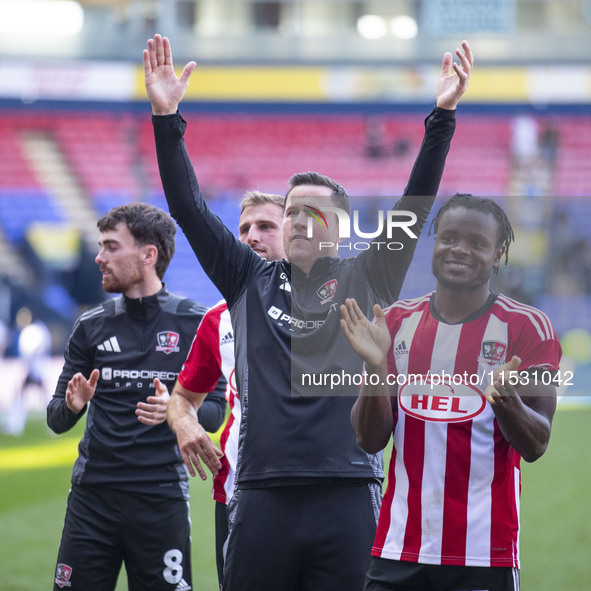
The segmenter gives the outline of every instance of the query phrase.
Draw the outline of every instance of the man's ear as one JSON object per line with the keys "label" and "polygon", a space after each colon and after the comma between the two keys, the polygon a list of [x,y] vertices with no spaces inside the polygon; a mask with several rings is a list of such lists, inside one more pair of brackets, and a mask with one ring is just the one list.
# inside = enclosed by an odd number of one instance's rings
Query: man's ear
{"label": "man's ear", "polygon": [[158,248],[154,245],[145,245],[143,248],[143,256],[144,264],[149,265],[156,265],[157,260],[158,256]]}
{"label": "man's ear", "polygon": [[498,269],[500,265],[500,261],[506,250],[506,246],[502,245],[497,248],[495,255],[495,258],[493,264],[493,268]]}

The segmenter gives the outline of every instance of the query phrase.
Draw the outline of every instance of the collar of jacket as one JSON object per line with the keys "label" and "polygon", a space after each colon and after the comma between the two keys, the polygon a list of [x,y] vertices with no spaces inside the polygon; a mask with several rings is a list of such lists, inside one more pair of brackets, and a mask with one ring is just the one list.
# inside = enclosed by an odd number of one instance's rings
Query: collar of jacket
{"label": "collar of jacket", "polygon": [[127,314],[133,318],[144,321],[149,321],[161,311],[161,298],[169,295],[169,293],[164,284],[160,291],[153,295],[140,298],[130,298],[124,295],[124,301]]}
{"label": "collar of jacket", "polygon": [[316,260],[313,265],[311,271],[307,274],[294,264],[289,262],[291,269],[291,279],[292,283],[301,283],[312,278],[323,276],[336,266],[341,259],[338,257],[323,257]]}

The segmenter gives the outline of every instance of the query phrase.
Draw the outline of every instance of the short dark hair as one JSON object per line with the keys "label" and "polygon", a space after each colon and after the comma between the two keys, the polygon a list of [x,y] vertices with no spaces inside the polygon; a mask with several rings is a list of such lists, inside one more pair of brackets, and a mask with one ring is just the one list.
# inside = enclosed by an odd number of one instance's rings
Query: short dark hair
{"label": "short dark hair", "polygon": [[[491,214],[495,218],[498,228],[498,233],[497,246],[505,246],[505,266],[508,262],[509,245],[516,239],[510,222],[504,210],[492,199],[474,196],[470,194],[462,193],[457,193],[447,201],[443,205],[436,214],[430,226],[429,235],[433,229],[434,234],[437,235],[438,225],[444,213],[453,208],[463,207]],[[498,273],[498,266],[493,272]]]}
{"label": "short dark hair", "polygon": [[125,223],[137,245],[155,245],[158,250],[158,255],[155,270],[161,281],[175,252],[175,243],[176,225],[172,218],[164,211],[149,204],[136,202],[115,207],[106,213],[98,220],[97,225],[99,232],[112,231],[121,223]]}
{"label": "short dark hair", "polygon": [[338,206],[349,214],[351,209],[349,196],[343,186],[338,183],[328,176],[311,171],[294,174],[289,180],[289,188],[286,194],[286,200],[293,188],[300,185],[304,185],[325,186],[331,189],[334,200]]}

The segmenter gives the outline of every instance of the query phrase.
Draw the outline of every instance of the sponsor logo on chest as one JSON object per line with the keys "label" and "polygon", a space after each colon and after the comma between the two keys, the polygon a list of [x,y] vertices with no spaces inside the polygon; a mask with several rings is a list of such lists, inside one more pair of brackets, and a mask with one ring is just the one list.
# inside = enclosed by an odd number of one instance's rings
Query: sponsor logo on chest
{"label": "sponsor logo on chest", "polygon": [[294,327],[301,330],[313,330],[319,328],[324,324],[324,320],[304,320],[293,317],[275,306],[271,306],[266,313],[275,321],[278,326],[287,326]]}
{"label": "sponsor logo on chest", "polygon": [[467,383],[441,383],[437,380],[433,380],[431,376],[415,376],[417,379],[408,382],[400,388],[398,398],[401,409],[408,415],[418,419],[426,421],[454,423],[472,420],[482,413],[486,407],[486,400],[477,388]]}

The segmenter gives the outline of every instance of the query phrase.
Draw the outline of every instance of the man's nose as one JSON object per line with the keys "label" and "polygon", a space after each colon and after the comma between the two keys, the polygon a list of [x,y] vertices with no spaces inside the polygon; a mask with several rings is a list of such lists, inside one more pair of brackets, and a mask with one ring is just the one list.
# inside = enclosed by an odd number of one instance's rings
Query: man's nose
{"label": "man's nose", "polygon": [[251,227],[248,232],[246,242],[247,240],[247,244],[251,244],[260,242],[260,233],[257,228],[253,227]]}
{"label": "man's nose", "polygon": [[465,253],[469,253],[470,251],[469,247],[466,241],[462,240],[458,240],[452,247],[452,251],[457,252]]}
{"label": "man's nose", "polygon": [[292,219],[292,226],[299,228],[307,228],[309,216],[310,215],[301,209]]}

